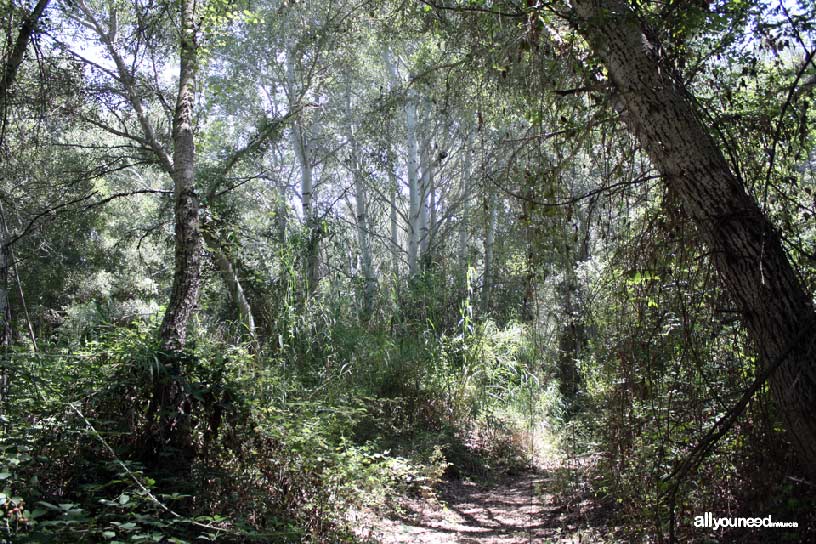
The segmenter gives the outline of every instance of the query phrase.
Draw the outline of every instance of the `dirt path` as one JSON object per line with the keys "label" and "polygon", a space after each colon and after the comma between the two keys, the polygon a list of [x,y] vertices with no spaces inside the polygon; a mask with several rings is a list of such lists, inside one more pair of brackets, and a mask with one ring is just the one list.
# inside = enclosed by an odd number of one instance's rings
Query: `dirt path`
{"label": "dirt path", "polygon": [[606,531],[599,519],[599,509],[591,500],[580,498],[580,493],[574,494],[572,499],[567,500],[548,491],[553,488],[557,472],[528,472],[512,477],[508,477],[492,486],[484,487],[468,482],[450,482],[443,487],[438,500],[411,500],[404,504],[405,514],[398,519],[383,520],[368,530],[367,540],[384,544],[519,544],[531,542],[562,543],[574,543],[603,542]]}

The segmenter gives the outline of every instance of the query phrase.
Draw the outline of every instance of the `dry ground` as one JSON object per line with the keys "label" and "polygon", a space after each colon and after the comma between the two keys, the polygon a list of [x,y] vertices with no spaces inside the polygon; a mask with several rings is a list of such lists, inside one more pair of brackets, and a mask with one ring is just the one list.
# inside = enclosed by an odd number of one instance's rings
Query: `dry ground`
{"label": "dry ground", "polygon": [[580,477],[585,472],[579,467],[552,466],[505,477],[492,485],[481,486],[464,480],[444,483],[437,499],[406,499],[401,501],[402,515],[389,519],[378,519],[358,525],[358,535],[367,541],[383,544],[519,544],[532,542],[541,543],[586,543],[607,541],[608,530],[604,525],[602,510],[586,493]]}

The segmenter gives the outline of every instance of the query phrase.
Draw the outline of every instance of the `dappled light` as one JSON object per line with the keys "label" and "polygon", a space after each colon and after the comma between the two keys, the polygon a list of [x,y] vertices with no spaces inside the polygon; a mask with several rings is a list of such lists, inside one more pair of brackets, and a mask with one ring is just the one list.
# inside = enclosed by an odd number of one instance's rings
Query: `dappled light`
{"label": "dappled light", "polygon": [[0,10],[5,35],[0,57],[0,543],[273,543],[364,544],[806,543],[816,541],[816,129],[816,4],[797,0],[331,0],[8,0]]}

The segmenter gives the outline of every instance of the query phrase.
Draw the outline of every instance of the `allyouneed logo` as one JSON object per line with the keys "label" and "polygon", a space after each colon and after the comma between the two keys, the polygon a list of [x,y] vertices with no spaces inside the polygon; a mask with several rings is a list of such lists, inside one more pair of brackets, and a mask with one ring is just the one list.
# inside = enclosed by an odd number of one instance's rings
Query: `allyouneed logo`
{"label": "allyouneed logo", "polygon": [[798,522],[781,522],[773,521],[771,516],[761,517],[737,517],[733,518],[723,517],[715,518],[711,512],[705,512],[704,515],[695,516],[694,526],[697,527],[718,529],[723,528],[748,528],[771,527],[798,528]]}

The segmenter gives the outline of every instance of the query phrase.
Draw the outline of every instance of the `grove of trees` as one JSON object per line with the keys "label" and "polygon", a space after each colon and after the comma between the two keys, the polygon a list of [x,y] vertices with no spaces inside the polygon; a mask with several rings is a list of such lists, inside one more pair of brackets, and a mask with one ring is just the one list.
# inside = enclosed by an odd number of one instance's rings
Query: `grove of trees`
{"label": "grove of trees", "polygon": [[[816,266],[816,5],[807,0],[129,0],[7,0],[0,11],[5,35],[0,51],[0,495],[1,542],[364,542],[355,515],[399,516],[401,497],[437,501],[445,482],[546,474],[550,492],[568,510],[592,504],[583,528],[563,523],[564,538],[609,542],[807,542],[814,538],[816,503]],[[704,512],[797,521],[798,528],[699,528],[692,521]]]}

